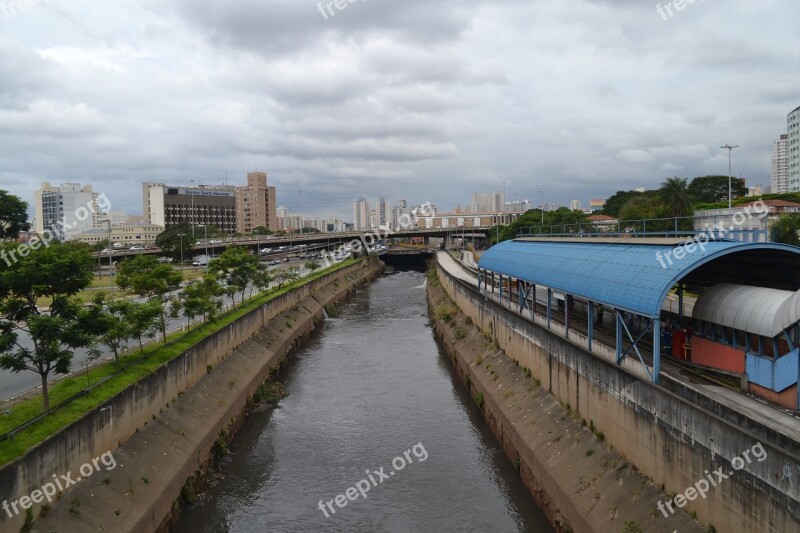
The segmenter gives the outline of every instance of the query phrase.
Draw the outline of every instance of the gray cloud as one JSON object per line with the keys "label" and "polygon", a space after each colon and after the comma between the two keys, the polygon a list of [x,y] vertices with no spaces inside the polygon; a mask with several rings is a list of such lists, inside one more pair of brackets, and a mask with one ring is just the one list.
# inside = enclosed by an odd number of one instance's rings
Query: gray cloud
{"label": "gray cloud", "polygon": [[351,202],[357,195],[436,202],[442,210],[468,203],[471,192],[498,190],[507,182],[507,194],[537,202],[542,188],[548,201],[588,200],[633,187],[653,187],[672,174],[688,177],[727,171],[727,154],[717,147],[728,142],[743,145],[734,155],[734,171],[752,183],[769,184],[771,142],[785,130],[785,115],[800,104],[796,8],[791,1],[692,3],[665,22],[651,4],[636,1],[538,0],[482,1],[370,0],[354,2],[325,21],[313,0],[107,1],[67,0],[36,6],[0,22],[0,184],[30,201],[39,182],[82,181],[108,194],[116,209],[141,211],[140,182],[154,180],[241,183],[247,170],[266,169],[282,203],[295,210],[302,188],[304,210],[311,214],[349,216]]}

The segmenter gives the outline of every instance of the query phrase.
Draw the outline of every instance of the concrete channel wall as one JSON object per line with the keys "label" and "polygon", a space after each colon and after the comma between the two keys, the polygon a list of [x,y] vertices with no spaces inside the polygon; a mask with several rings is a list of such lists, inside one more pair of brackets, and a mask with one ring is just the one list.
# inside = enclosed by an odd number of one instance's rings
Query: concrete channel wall
{"label": "concrete channel wall", "polygon": [[[800,530],[800,443],[774,432],[730,409],[675,383],[656,386],[607,361],[494,303],[439,267],[438,274],[443,287],[458,307],[484,332],[490,333],[509,357],[528,369],[547,391],[601,431],[609,444],[668,494],[681,494],[704,478],[716,482],[705,498],[696,497],[682,508],[695,514],[703,524],[713,524],[717,531],[780,532]],[[752,460],[739,471],[733,467],[740,464],[735,458],[760,443],[767,456],[761,461]],[[720,469],[725,477],[721,479],[713,472]]]}
{"label": "concrete channel wall", "polygon": [[[177,357],[161,366],[154,372],[89,412],[83,417],[28,452],[23,457],[0,468],[0,495],[11,500],[27,495],[53,479],[54,474],[76,473],[81,465],[107,451],[115,450],[149,422],[156,419],[162,411],[221,364],[239,348],[269,324],[271,320],[305,301],[313,301],[317,314],[321,315],[323,306],[345,298],[357,283],[375,276],[382,268],[382,264],[372,258],[329,274],[273,299],[243,316],[228,326],[210,335]],[[11,519],[3,512],[0,516],[0,531],[18,531],[24,522],[24,513]],[[300,336],[314,327],[313,315],[292,329]],[[276,352],[288,350],[292,345],[292,339],[289,335],[273,348]],[[236,400],[243,405],[253,390],[243,389],[236,391],[239,396]],[[42,505],[34,505],[34,516],[38,516]],[[254,374],[266,374],[269,368],[257,369]],[[153,492],[159,492],[159,487],[151,487]],[[167,509],[173,503],[169,499]]]}

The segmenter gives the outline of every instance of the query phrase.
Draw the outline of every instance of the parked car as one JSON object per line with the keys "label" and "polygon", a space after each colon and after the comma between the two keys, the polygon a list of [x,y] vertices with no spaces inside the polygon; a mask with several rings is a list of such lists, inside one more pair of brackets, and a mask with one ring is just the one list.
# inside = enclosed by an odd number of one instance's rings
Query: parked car
{"label": "parked car", "polygon": [[129,247],[129,251],[140,251],[144,250],[144,247],[136,245]]}
{"label": "parked car", "polygon": [[159,247],[153,244],[152,244],[144,247],[144,250],[157,250],[158,248]]}
{"label": "parked car", "polygon": [[98,253],[102,254],[106,254],[110,253],[110,250],[107,248],[104,249]]}

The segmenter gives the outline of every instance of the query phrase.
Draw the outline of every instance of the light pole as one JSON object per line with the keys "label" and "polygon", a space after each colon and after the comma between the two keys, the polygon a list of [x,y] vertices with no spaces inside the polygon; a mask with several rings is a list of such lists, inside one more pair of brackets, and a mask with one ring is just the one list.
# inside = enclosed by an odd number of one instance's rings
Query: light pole
{"label": "light pole", "polygon": [[186,235],[181,233],[177,235],[180,237],[180,268],[182,274],[183,272],[183,261],[184,263],[183,254],[183,243],[182,239]]}
{"label": "light pole", "polygon": [[204,227],[204,234],[205,256],[205,269],[207,273],[208,271],[208,264],[210,259],[208,253],[208,243],[207,228],[207,224],[205,224],[198,227]]}
{"label": "light pole", "polygon": [[732,179],[731,156],[732,150],[739,147],[739,145],[731,145],[727,144],[721,147],[723,149],[727,149],[728,151],[729,166],[728,179],[728,209],[731,209],[732,205]]}
{"label": "light pole", "polygon": [[543,190],[540,190],[541,198],[541,220],[542,230],[543,232],[544,220],[544,199]]}
{"label": "light pole", "polygon": [[192,228],[192,237],[194,238],[195,234],[194,225],[194,189],[193,191],[194,185],[194,179],[190,179],[191,184],[190,193],[191,202],[190,217],[190,224]]}
{"label": "light pole", "polygon": [[105,220],[108,224],[108,241],[109,263],[109,276],[110,284],[109,282],[110,294],[110,299],[113,300],[113,287],[114,283],[113,278],[113,259],[112,254],[113,246],[111,240],[112,239],[111,222],[110,218]]}

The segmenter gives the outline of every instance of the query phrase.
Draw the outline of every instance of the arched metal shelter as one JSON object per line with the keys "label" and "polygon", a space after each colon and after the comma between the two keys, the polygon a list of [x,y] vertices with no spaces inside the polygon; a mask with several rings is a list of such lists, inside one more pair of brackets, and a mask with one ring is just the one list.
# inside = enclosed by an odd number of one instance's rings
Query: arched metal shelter
{"label": "arched metal shelter", "polygon": [[[713,240],[707,235],[702,234],[692,239],[680,238],[611,239],[597,238],[519,238],[495,245],[483,254],[479,263],[479,289],[489,273],[501,275],[500,291],[502,301],[503,277],[515,279],[524,284],[548,288],[548,324],[552,289],[588,301],[591,314],[592,304],[601,304],[614,310],[617,318],[617,358],[619,363],[632,348],[638,353],[636,344],[643,334],[635,340],[624,323],[623,314],[632,313],[647,318],[653,333],[653,381],[657,383],[660,363],[659,333],[662,304],[670,291],[677,286],[682,310],[683,288],[687,286],[705,288],[721,283],[756,286],[795,292],[800,288],[800,248],[776,243],[746,243],[737,241]],[[622,348],[623,332],[627,334],[632,344],[624,354]],[[589,346],[591,346],[592,326],[589,320]],[[520,311],[526,306],[520,296]],[[521,284],[520,293],[525,289]]]}

